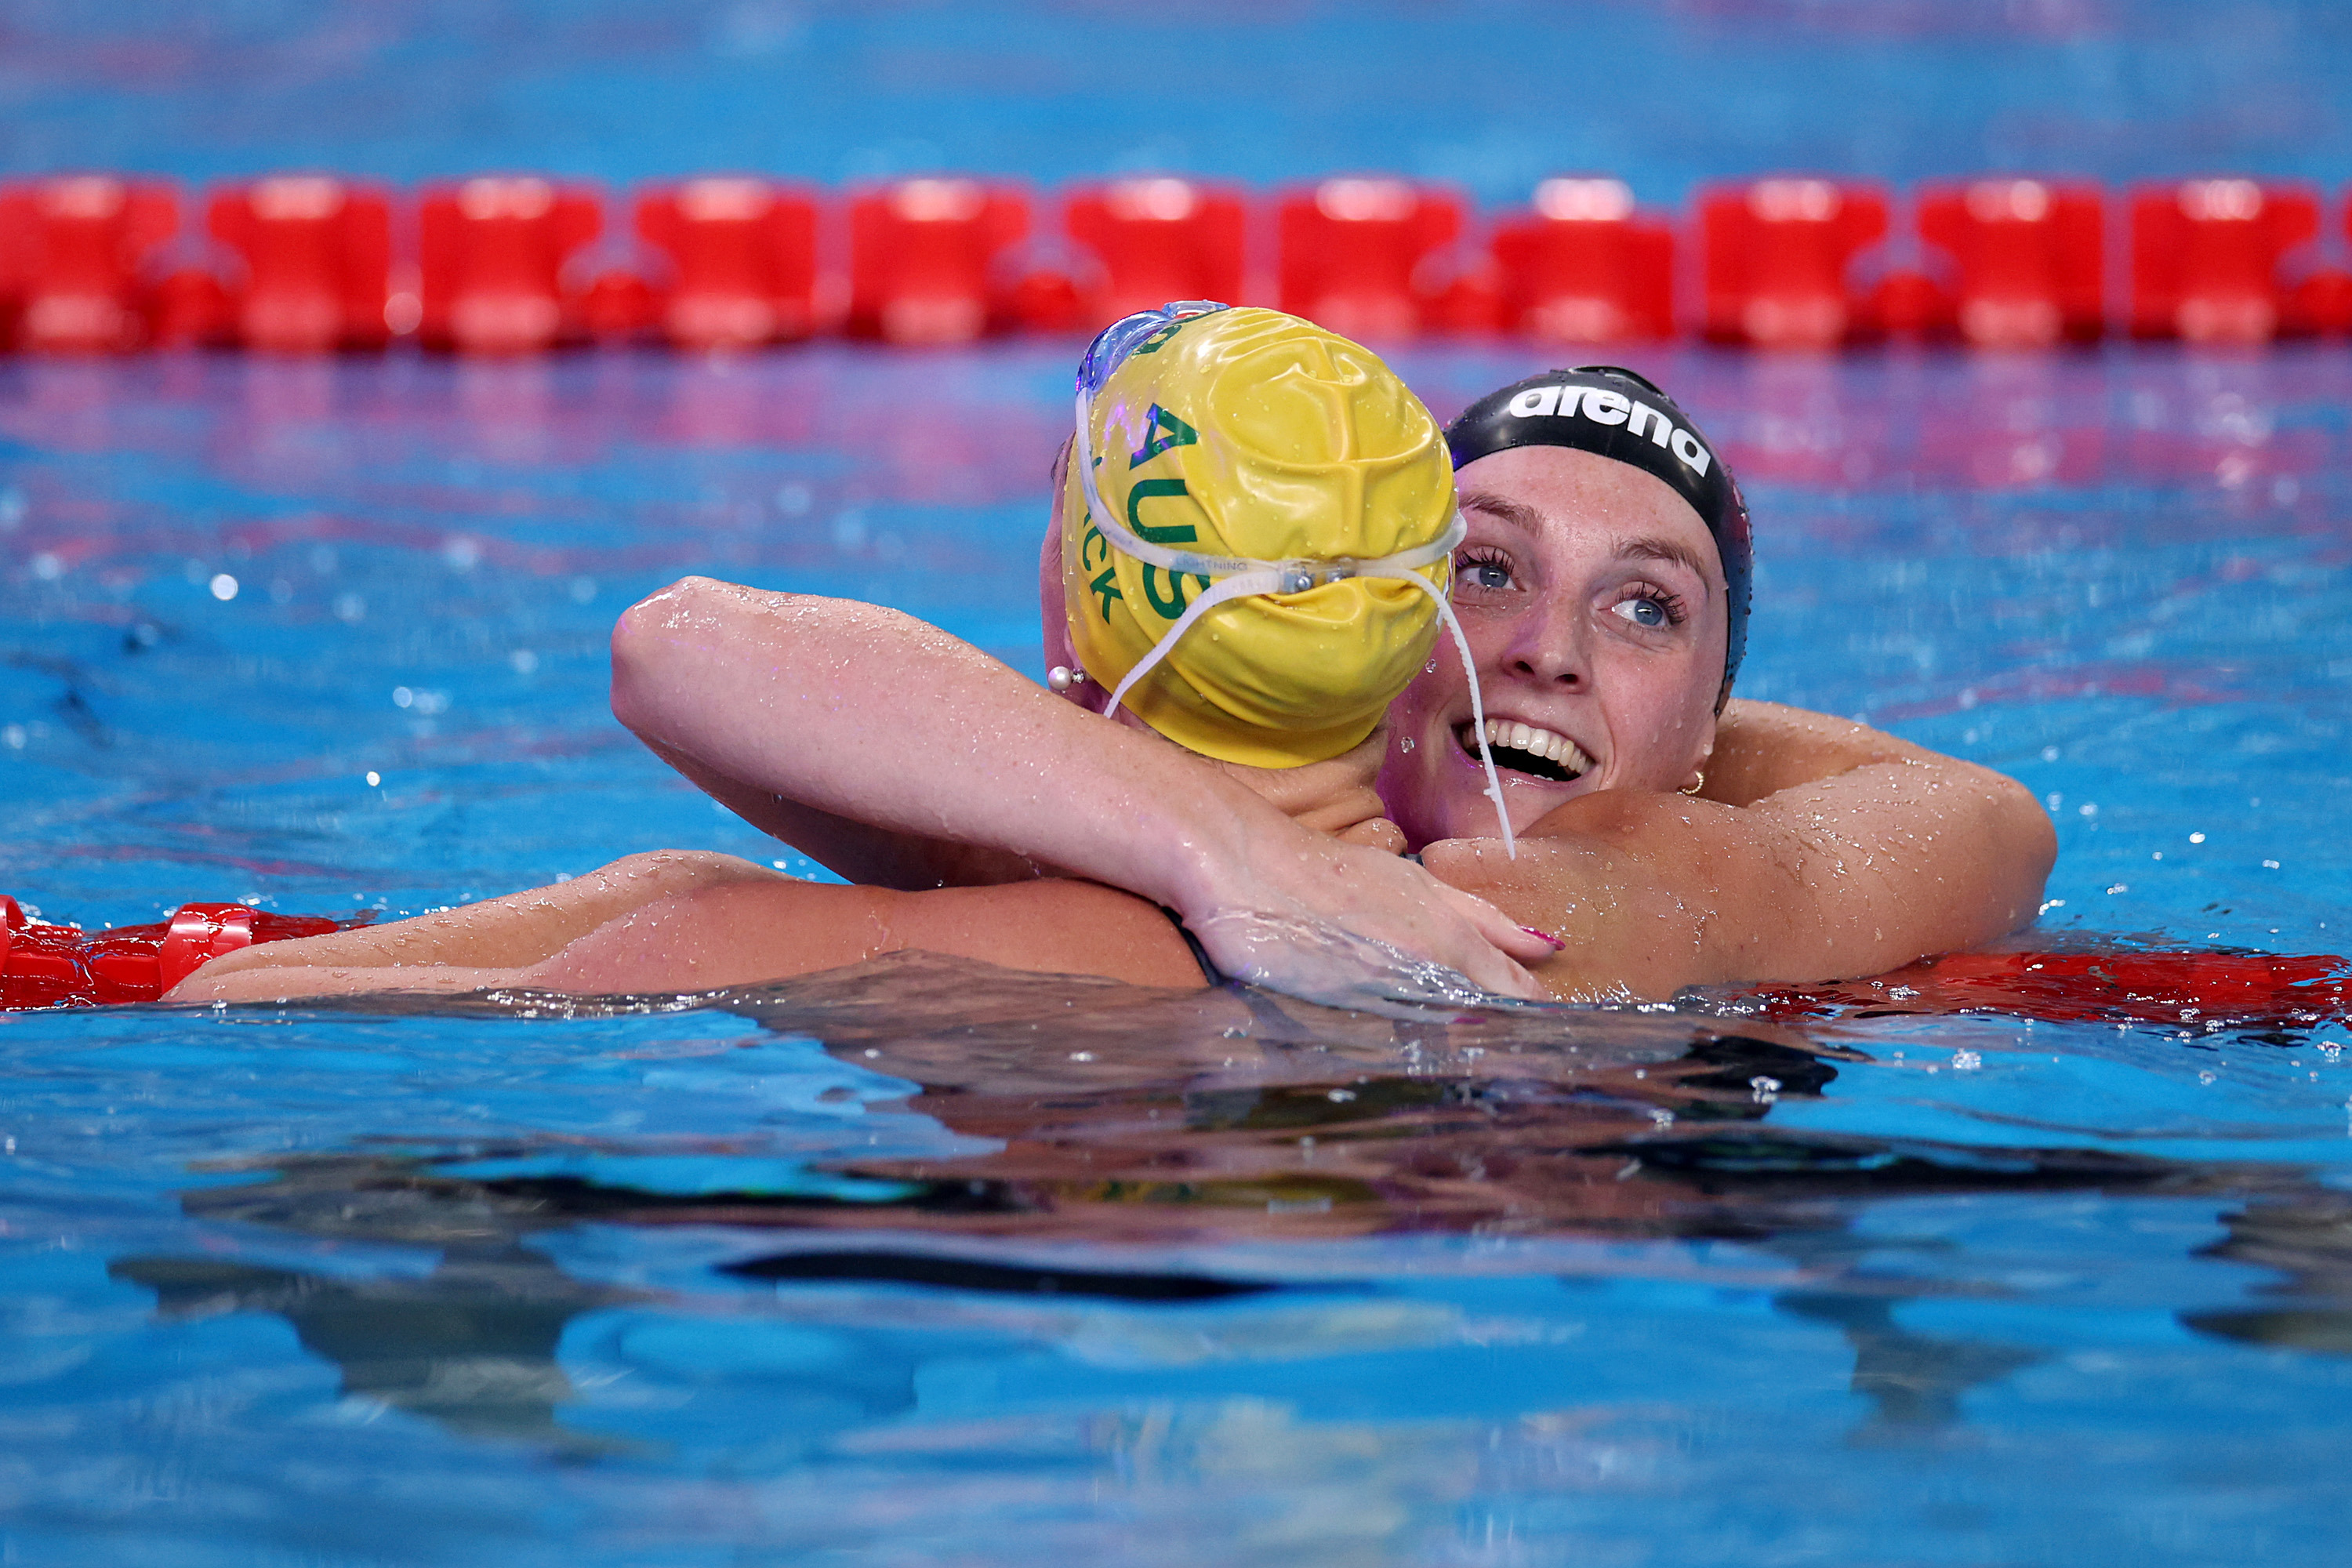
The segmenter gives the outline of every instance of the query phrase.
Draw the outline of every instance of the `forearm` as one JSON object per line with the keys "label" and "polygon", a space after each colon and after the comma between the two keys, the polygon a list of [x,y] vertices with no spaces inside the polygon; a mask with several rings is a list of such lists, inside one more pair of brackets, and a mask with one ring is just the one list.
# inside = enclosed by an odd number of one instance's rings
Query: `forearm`
{"label": "forearm", "polygon": [[628,610],[614,631],[613,702],[618,719],[733,809],[845,873],[907,887],[938,883],[938,840],[1110,883],[1168,904],[1195,897],[1202,868],[1247,851],[1253,834],[1296,829],[1250,792],[1162,742],[1089,716],[954,637],[896,611],[849,601],[761,592],[690,578]]}
{"label": "forearm", "polygon": [[1931,952],[1978,945],[2032,920],[2055,847],[2046,816],[2019,785],[1988,771],[1922,752],[1932,761],[1872,763],[1775,794],[1751,807],[1632,792],[1605,792],[1568,803],[1531,830],[1515,864],[1482,840],[1434,846],[1425,858],[1442,879],[1484,896],[1570,944],[1540,975],[1563,994],[1666,996],[1685,984],[1836,978],[1883,972]]}
{"label": "forearm", "polygon": [[1011,883],[1055,874],[1054,868],[1026,857],[945,839],[887,831],[862,821],[823,811],[731,778],[663,743],[647,739],[648,747],[680,773],[748,823],[854,883],[911,891]]}

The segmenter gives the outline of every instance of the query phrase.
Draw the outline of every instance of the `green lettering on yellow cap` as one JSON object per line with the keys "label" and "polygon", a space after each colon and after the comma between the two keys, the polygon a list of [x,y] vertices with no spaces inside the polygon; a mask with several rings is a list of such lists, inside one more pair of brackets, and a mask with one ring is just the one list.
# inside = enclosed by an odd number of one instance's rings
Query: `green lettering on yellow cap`
{"label": "green lettering on yellow cap", "polygon": [[1124,595],[1115,580],[1116,566],[1107,566],[1104,570],[1089,582],[1089,590],[1098,597],[1098,617],[1108,625],[1109,617],[1109,603],[1115,599],[1123,600]]}
{"label": "green lettering on yellow cap", "polygon": [[1164,618],[1172,620],[1181,616],[1187,605],[1187,596],[1182,575],[1175,573],[1167,574],[1169,597],[1163,598],[1158,587],[1160,570],[1150,563],[1142,567],[1142,582],[1147,601],[1154,611]]}
{"label": "green lettering on yellow cap", "polygon": [[1186,482],[1181,479],[1153,479],[1136,482],[1130,489],[1127,507],[1127,517],[1129,530],[1139,538],[1156,544],[1194,543],[1197,538],[1196,530],[1189,523],[1152,527],[1140,522],[1139,511],[1141,502],[1150,499],[1189,495]]}
{"label": "green lettering on yellow cap", "polygon": [[1129,466],[1132,469],[1174,447],[1197,444],[1199,437],[1194,428],[1157,404],[1152,404],[1147,411],[1145,439],[1141,447],[1130,456]]}

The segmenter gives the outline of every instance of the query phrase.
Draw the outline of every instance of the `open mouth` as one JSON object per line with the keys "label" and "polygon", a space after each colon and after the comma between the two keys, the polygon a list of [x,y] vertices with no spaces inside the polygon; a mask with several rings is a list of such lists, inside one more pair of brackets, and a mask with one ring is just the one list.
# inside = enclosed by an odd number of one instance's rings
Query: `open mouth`
{"label": "open mouth", "polygon": [[[1555,783],[1570,783],[1590,771],[1595,763],[1575,742],[1555,732],[1513,721],[1492,719],[1486,721],[1486,742],[1497,769],[1507,769]],[[1456,731],[1457,744],[1466,755],[1476,761],[1479,753],[1474,725],[1465,722]]]}

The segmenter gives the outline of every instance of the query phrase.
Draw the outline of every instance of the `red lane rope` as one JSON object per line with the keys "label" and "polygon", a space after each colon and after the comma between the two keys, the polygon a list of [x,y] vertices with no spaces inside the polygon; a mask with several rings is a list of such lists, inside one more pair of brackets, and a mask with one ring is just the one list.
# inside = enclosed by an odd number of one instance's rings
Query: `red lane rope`
{"label": "red lane rope", "polygon": [[[1945,954],[1877,978],[1801,986],[1770,986],[1752,992],[1769,1019],[1795,1023],[1838,1016],[1989,1014],[2057,1022],[2131,1023],[2199,1032],[2258,1029],[2298,1030],[2352,1016],[2352,963],[2338,955],[2269,955],[2202,952],[2021,952]],[[152,1002],[214,957],[253,945],[343,930],[363,922],[276,914],[233,903],[185,903],[165,921],[88,933],[78,926],[32,921],[14,899],[0,894],[0,1012]]]}
{"label": "red lane rope", "polygon": [[325,918],[279,915],[233,903],[184,904],[165,921],[88,933],[77,926],[28,920],[16,899],[0,894],[0,1012],[153,1002],[205,963],[244,947],[347,929],[354,923]]}
{"label": "red lane rope", "polygon": [[2346,1018],[2352,1010],[2352,963],[2338,955],[2271,955],[2199,952],[2023,952],[1945,954],[1874,979],[1817,985],[1762,987],[1755,993],[1769,1018],[1793,1023],[1847,1012],[1863,1016],[1985,1013],[2049,1021],[2139,1024],[2201,1033],[2221,1030],[2299,1030]]}

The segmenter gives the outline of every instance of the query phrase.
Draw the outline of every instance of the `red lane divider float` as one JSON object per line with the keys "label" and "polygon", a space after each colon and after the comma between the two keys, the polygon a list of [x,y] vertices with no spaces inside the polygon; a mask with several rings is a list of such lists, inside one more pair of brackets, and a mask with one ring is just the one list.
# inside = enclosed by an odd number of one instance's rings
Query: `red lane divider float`
{"label": "red lane divider float", "polygon": [[164,922],[119,928],[90,935],[77,926],[30,921],[15,899],[0,894],[0,1012],[155,1001],[207,961],[248,946],[348,929],[351,923],[325,918],[278,915],[236,904],[184,904]]}
{"label": "red lane divider float", "polygon": [[177,232],[178,199],[169,184],[99,175],[77,175],[0,186],[0,295],[7,299],[7,339],[17,346],[42,352],[76,353],[128,352],[149,342],[152,292],[144,274],[151,258]]}
{"label": "red lane divider float", "polygon": [[485,177],[425,189],[418,205],[418,237],[422,283],[417,334],[425,346],[489,355],[532,353],[586,339],[585,285],[567,273],[567,263],[599,236],[603,224],[600,200],[592,189],[532,177]]}
{"label": "red lane divider float", "polygon": [[1332,179],[1280,196],[1277,209],[1279,309],[1314,321],[1345,336],[1379,340],[1409,337],[1421,332],[1445,284],[1443,253],[1464,234],[1467,205],[1453,193],[1389,178],[1349,177]]}
{"label": "red lane divider float", "polygon": [[2317,265],[2314,247],[2321,233],[2321,198],[2312,186],[2238,179],[2196,179],[2173,184],[2139,186],[2131,193],[2133,293],[2129,329],[2135,336],[2222,343],[2263,343],[2276,337],[2342,331],[2352,323],[2352,281],[2340,269]]}
{"label": "red lane divider float", "polygon": [[1873,980],[1759,990],[1769,1017],[1787,1022],[1826,1016],[1841,1009],[1858,1009],[1862,1016],[1979,1012],[2057,1022],[2132,1023],[2203,1033],[2229,1030],[2300,1030],[2352,1015],[2352,962],[2336,955],[2285,956],[2189,952],[2092,953],[2025,952],[1947,954]]}
{"label": "red lane divider float", "polygon": [[851,263],[847,330],[850,335],[903,344],[939,345],[970,342],[1003,322],[1009,312],[1010,282],[1000,265],[1028,234],[1031,217],[1029,197],[1019,185],[960,178],[914,179],[853,193],[849,205]]}
{"label": "red lane divider float", "polygon": [[2100,338],[2105,329],[2105,202],[2096,185],[2005,178],[1925,187],[1917,197],[1916,224],[1922,244],[1951,267],[1948,298],[1931,331],[1986,348],[2044,348],[2063,342],[2089,342]]}
{"label": "red lane divider float", "polygon": [[388,190],[318,175],[273,177],[216,192],[208,205],[207,229],[244,260],[246,274],[242,287],[230,291],[234,341],[247,348],[292,353],[380,349],[391,339],[392,196]]}
{"label": "red lane divider float", "polygon": [[1879,326],[1870,302],[1857,286],[1854,265],[1863,251],[1886,237],[1890,203],[1885,190],[1874,184],[1812,178],[1779,178],[1704,192],[1698,205],[1704,270],[1703,331],[1711,341],[1755,347],[1826,349],[1871,337]]}
{"label": "red lane divider float", "polygon": [[1669,217],[1638,209],[1630,187],[1614,179],[1559,178],[1539,184],[1530,209],[1500,221],[1492,238],[1500,293],[1499,323],[1504,329],[1555,342],[1592,344],[1670,338],[1674,333],[1674,232]]}
{"label": "red lane divider float", "polygon": [[817,236],[820,204],[815,190],[751,178],[704,178],[647,191],[637,201],[635,222],[639,235],[669,260],[676,277],[657,296],[660,327],[670,343],[687,350],[743,348],[807,338],[818,329]]}
{"label": "red lane divider float", "polygon": [[1171,177],[1148,177],[1081,186],[1070,194],[1064,207],[1064,228],[1098,271],[1077,284],[1087,327],[1098,328],[1130,313],[1180,300],[1237,300],[1243,299],[1248,208],[1239,188]]}

